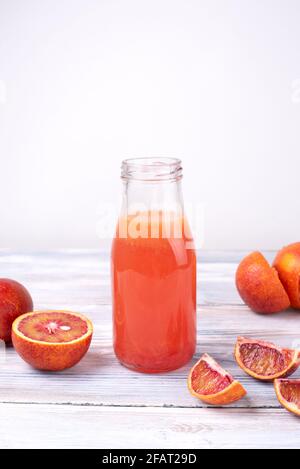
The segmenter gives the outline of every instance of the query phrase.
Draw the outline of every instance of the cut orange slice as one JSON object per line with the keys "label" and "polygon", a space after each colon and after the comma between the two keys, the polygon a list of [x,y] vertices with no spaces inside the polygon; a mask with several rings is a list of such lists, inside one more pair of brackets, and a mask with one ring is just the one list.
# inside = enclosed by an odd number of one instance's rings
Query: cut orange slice
{"label": "cut orange slice", "polygon": [[239,337],[236,344],[235,351],[235,357],[238,364],[244,372],[256,379],[263,381],[272,381],[277,378],[287,377],[294,373],[300,365],[300,355],[299,351],[290,349],[282,349],[271,343],[255,339]]}
{"label": "cut orange slice", "polygon": [[72,367],[80,361],[86,353],[91,343],[93,328],[91,321],[81,314],[65,311],[36,311],[36,312],[25,314],[15,320],[12,327],[12,339],[14,347],[20,356],[28,363],[35,368],[42,370],[57,371]]}
{"label": "cut orange slice", "polygon": [[210,405],[227,405],[239,400],[247,394],[243,386],[228,373],[211,357],[207,354],[204,354],[191,370],[188,379],[188,386],[189,390],[193,396]]}
{"label": "cut orange slice", "polygon": [[275,391],[278,399],[282,406],[295,415],[300,416],[300,380],[286,379],[276,379],[274,383]]}

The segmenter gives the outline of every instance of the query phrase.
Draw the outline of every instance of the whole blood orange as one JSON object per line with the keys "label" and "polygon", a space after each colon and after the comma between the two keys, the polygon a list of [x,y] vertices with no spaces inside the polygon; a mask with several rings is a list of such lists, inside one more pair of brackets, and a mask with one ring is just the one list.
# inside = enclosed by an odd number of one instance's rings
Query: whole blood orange
{"label": "whole blood orange", "polygon": [[289,296],[292,307],[296,309],[300,309],[300,242],[298,242],[285,247],[278,253],[276,257],[273,265],[277,271],[280,279],[286,291]]}
{"label": "whole blood orange", "polygon": [[293,413],[298,416],[300,416],[300,380],[286,379],[276,379],[274,383],[275,391],[278,399],[282,406],[286,408],[289,411]]}
{"label": "whole blood orange", "polygon": [[29,293],[25,287],[16,281],[9,279],[0,279],[0,339],[8,343],[11,341],[11,330],[13,321],[19,316],[25,313],[33,311],[33,302]]}
{"label": "whole blood orange", "polygon": [[300,355],[299,351],[290,349],[283,349],[276,346],[272,343],[254,339],[239,337],[236,344],[235,351],[235,358],[240,367],[249,375],[256,379],[263,381],[272,381],[277,378],[286,377],[294,373],[300,365]]}
{"label": "whole blood orange", "polygon": [[277,271],[273,268],[270,265],[263,255],[259,252],[254,252],[242,260],[236,272],[236,285],[242,299],[252,310],[258,313],[276,313],[287,309],[290,305],[290,300],[279,278]]}
{"label": "whole blood orange", "polygon": [[80,314],[66,311],[38,311],[23,315],[15,320],[12,327],[12,339],[14,347],[20,356],[28,363],[35,368],[42,370],[57,371],[72,367],[80,361],[87,352],[91,342],[93,330],[92,323],[84,316]]}
{"label": "whole blood orange", "polygon": [[247,394],[243,386],[224,370],[221,367],[214,359],[207,354],[204,354],[191,370],[188,379],[188,388],[193,396],[210,405],[227,405],[239,400]]}

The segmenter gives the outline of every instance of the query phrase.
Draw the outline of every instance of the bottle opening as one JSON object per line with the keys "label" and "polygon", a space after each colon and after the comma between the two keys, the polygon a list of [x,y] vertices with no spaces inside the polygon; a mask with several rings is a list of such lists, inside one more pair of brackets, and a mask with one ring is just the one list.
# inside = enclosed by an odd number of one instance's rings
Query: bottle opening
{"label": "bottle opening", "polygon": [[179,181],[182,177],[182,166],[181,159],[164,157],[163,158],[157,157],[151,158],[133,158],[124,160],[122,164],[122,170],[121,177],[125,180],[134,180],[155,182],[158,181]]}

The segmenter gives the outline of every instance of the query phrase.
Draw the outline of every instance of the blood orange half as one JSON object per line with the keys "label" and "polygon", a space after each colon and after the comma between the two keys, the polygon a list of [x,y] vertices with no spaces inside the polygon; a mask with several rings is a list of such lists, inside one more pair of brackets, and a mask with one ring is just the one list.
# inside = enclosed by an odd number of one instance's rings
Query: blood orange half
{"label": "blood orange half", "polygon": [[255,312],[265,314],[270,314],[283,311],[290,307],[290,301],[287,293],[279,278],[278,272],[272,268],[266,258],[259,252],[253,252],[242,260],[238,267],[236,274],[236,285],[240,295],[244,302]]}
{"label": "blood orange half", "polygon": [[210,405],[227,405],[239,400],[247,394],[243,386],[228,373],[211,357],[207,354],[204,354],[191,370],[188,379],[188,388],[193,396]]}
{"label": "blood orange half", "polygon": [[28,363],[35,368],[42,370],[57,371],[72,367],[80,361],[86,353],[90,345],[92,337],[93,329],[92,323],[84,316],[80,314],[66,311],[36,311],[36,312],[25,314],[15,320],[12,327],[12,339],[14,347],[20,356]]}
{"label": "blood orange half", "polygon": [[286,379],[276,379],[274,383],[275,391],[278,399],[282,406],[291,412],[300,417],[300,380]]}
{"label": "blood orange half", "polygon": [[255,339],[239,337],[236,344],[235,351],[235,358],[241,369],[254,378],[263,381],[272,381],[277,378],[287,377],[294,373],[300,365],[300,355],[299,351],[290,349],[282,349],[271,343]]}

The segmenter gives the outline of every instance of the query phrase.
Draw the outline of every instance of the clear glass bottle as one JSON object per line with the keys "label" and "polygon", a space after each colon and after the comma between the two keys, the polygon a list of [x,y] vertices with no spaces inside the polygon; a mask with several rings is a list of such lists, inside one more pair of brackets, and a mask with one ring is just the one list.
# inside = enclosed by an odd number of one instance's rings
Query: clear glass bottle
{"label": "clear glass bottle", "polygon": [[188,362],[195,352],[196,338],[196,256],[192,236],[184,212],[181,187],[182,169],[180,160],[171,158],[137,158],[124,161],[122,165],[122,178],[124,183],[123,204],[112,247],[112,281],[114,344],[115,354],[122,364],[134,370],[149,373],[165,372],[179,368]]}

